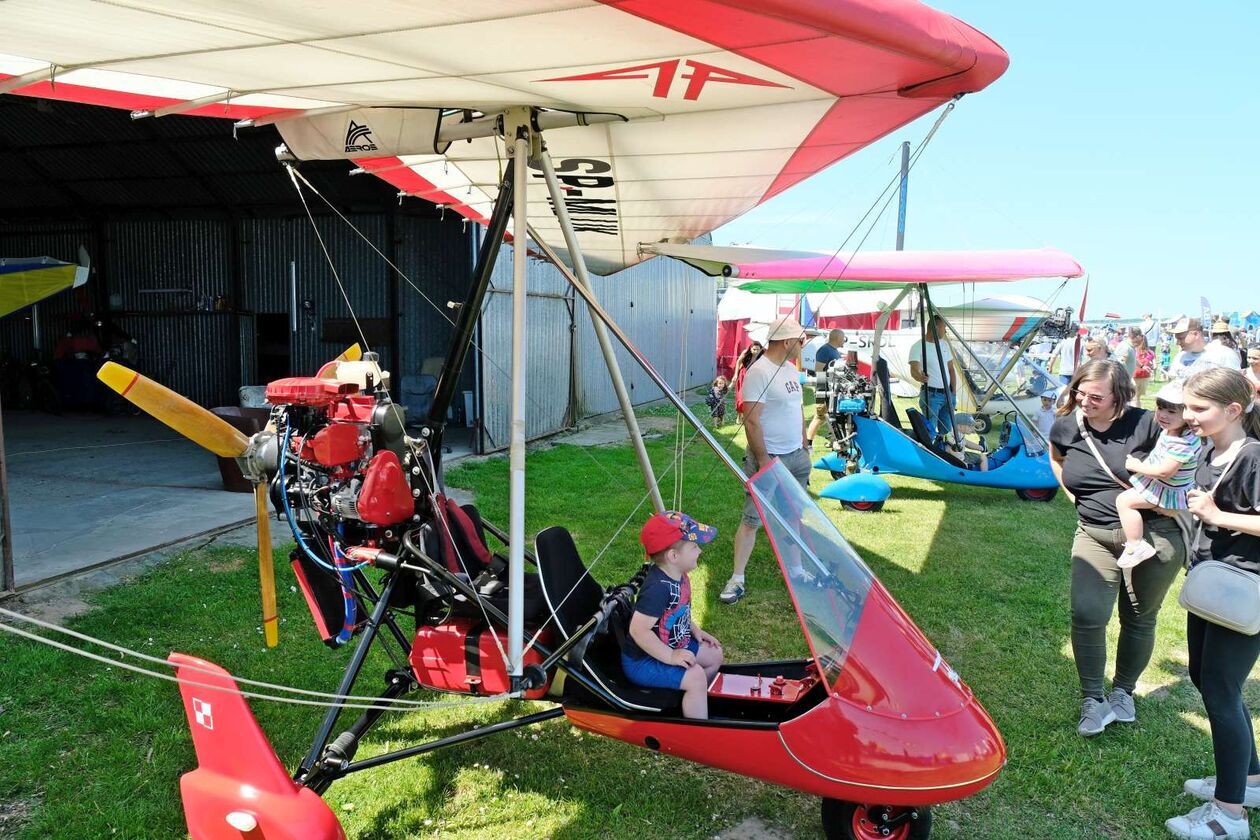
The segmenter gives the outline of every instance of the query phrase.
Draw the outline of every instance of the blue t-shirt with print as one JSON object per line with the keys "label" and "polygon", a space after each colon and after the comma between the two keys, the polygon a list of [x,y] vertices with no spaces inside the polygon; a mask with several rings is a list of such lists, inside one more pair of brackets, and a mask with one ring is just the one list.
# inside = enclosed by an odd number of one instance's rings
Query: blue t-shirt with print
{"label": "blue t-shirt with print", "polygon": [[[652,629],[659,639],[672,649],[682,649],[687,647],[691,640],[691,594],[689,578],[685,572],[679,580],[674,580],[654,565],[646,576],[636,600],[635,611],[657,619]],[[649,654],[642,650],[627,632],[621,649],[624,654],[636,659],[650,658]]]}

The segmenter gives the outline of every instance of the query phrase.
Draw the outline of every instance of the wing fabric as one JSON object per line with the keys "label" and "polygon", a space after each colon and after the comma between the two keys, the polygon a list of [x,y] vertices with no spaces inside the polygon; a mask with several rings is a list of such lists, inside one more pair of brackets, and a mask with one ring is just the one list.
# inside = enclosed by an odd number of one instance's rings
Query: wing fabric
{"label": "wing fabric", "polygon": [[739,288],[746,291],[772,293],[800,293],[879,289],[890,285],[995,282],[1054,277],[1079,277],[1085,272],[1072,256],[1056,249],[965,251],[887,251],[816,253],[722,246],[660,244],[646,247],[650,252],[687,262],[712,275],[740,278]]}
{"label": "wing fabric", "polygon": [[[481,222],[489,216],[503,163],[502,143],[493,137],[438,143],[433,127],[518,106],[589,115],[615,115],[616,121],[552,129],[545,134],[590,268],[606,274],[641,260],[640,243],[690,241],[958,95],[983,89],[1006,70],[1007,54],[986,36],[949,16],[910,0],[472,0],[444,4],[385,2],[345,8],[287,0],[194,3],[187,0],[6,0],[0,38],[0,91],[152,112],[275,121],[285,138],[306,132],[319,148],[307,156],[348,158],[400,189]],[[561,251],[563,246],[540,176],[529,188],[531,217],[543,238]]]}

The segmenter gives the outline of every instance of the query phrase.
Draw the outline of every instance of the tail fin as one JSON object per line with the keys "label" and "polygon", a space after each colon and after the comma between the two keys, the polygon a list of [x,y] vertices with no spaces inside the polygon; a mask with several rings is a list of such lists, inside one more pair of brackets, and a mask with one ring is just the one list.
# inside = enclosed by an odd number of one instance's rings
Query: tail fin
{"label": "tail fin", "polygon": [[189,833],[194,840],[342,840],[346,837],[332,811],[315,792],[292,781],[228,672],[209,662],[173,652],[168,659],[175,666],[199,767],[181,777],[181,791]]}

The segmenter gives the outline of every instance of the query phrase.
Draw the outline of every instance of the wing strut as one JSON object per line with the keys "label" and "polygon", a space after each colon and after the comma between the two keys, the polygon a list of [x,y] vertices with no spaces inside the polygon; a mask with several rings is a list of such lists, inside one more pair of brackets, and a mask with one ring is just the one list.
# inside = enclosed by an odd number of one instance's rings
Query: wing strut
{"label": "wing strut", "polygon": [[[612,347],[606,327],[593,310],[588,310],[591,318],[593,327],[626,423],[652,503],[657,512],[663,512],[665,508],[649,457],[646,450],[629,395]],[[571,223],[563,193],[560,187],[551,158],[544,143],[540,156],[544,175],[557,219],[573,264],[573,276],[570,281],[591,291],[591,285],[586,263]]]}

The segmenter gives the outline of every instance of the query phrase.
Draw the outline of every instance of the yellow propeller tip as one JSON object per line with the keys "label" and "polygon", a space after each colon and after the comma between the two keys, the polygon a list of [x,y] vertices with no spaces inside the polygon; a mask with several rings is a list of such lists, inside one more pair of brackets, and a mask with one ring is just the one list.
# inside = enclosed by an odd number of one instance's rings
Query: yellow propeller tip
{"label": "yellow propeller tip", "polygon": [[362,349],[359,343],[355,343],[348,348],[336,361],[348,361],[352,362],[361,360],[362,356]]}
{"label": "yellow propeller tip", "polygon": [[138,373],[114,362],[107,362],[97,371],[97,378],[113,390],[120,394],[125,396],[128,390],[132,387],[139,377]]}

